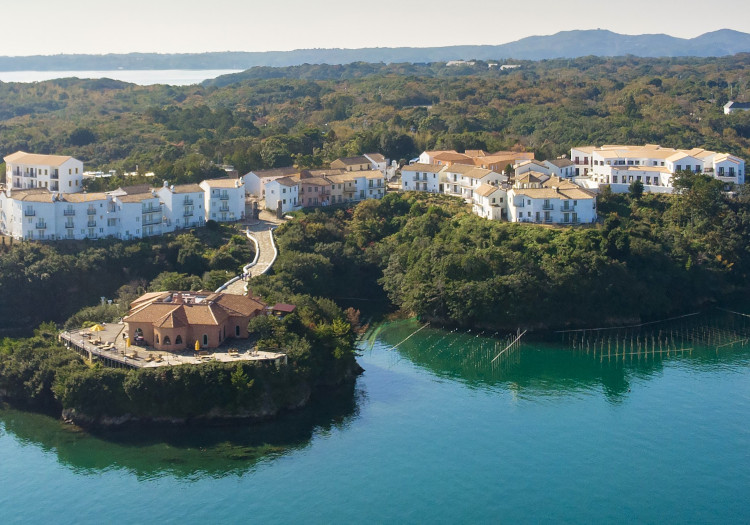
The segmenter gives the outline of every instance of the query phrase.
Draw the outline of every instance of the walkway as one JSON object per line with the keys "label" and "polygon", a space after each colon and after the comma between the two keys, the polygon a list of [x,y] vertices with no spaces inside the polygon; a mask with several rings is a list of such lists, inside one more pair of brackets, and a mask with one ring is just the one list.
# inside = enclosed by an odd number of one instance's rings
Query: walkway
{"label": "walkway", "polygon": [[[272,235],[272,229],[276,227],[284,221],[276,218],[275,215],[265,210],[261,210],[259,220],[246,220],[245,223],[250,234],[256,242],[258,253],[256,264],[250,268],[249,274],[250,278],[263,274],[268,270],[275,260],[277,253]],[[246,282],[240,279],[230,284],[223,292],[240,295],[245,295],[245,288]]]}

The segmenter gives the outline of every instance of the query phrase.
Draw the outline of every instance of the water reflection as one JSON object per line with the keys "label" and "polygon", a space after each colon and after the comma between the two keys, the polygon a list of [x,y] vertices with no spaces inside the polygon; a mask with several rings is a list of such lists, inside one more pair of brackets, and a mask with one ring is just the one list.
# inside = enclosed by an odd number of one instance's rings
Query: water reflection
{"label": "water reflection", "polygon": [[518,396],[540,398],[547,396],[580,395],[601,392],[613,403],[620,402],[636,382],[643,381],[663,372],[665,365],[690,367],[704,371],[750,365],[750,318],[716,311],[708,314],[642,326],[612,330],[592,330],[540,335],[526,334],[518,347],[507,347],[517,335],[466,331],[448,331],[424,326],[414,320],[394,322],[383,326],[363,343],[364,347],[381,346],[392,355],[392,362],[404,359],[437,376],[461,381],[473,388],[496,388],[513,390]]}
{"label": "water reflection", "polygon": [[241,476],[255,469],[259,462],[266,461],[308,446],[315,435],[345,428],[359,415],[359,405],[366,394],[353,383],[333,390],[319,393],[306,409],[288,413],[275,420],[257,424],[239,424],[220,427],[167,426],[155,428],[135,427],[91,434],[46,416],[12,410],[0,410],[0,435],[7,433],[24,445],[35,446],[57,455],[59,463],[81,474],[95,474],[110,470],[125,470],[142,479],[170,476],[191,480],[232,475]]}

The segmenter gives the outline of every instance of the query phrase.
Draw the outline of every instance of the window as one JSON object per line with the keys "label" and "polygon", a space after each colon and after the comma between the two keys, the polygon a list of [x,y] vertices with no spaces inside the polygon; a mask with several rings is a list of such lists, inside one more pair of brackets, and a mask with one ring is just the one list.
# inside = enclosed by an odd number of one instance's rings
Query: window
{"label": "window", "polygon": [[175,340],[175,344],[178,345],[183,344],[183,341],[181,335],[177,335]]}
{"label": "window", "polygon": [[207,334],[203,334],[203,344],[204,346],[208,345],[208,338]]}
{"label": "window", "polygon": [[155,336],[155,343],[158,344],[159,344],[159,336],[157,333]]}
{"label": "window", "polygon": [[675,170],[677,171],[681,171],[682,167],[679,163],[677,166],[676,164]]}
{"label": "window", "polygon": [[238,325],[236,325],[235,330],[235,336],[238,337],[240,336],[240,326]]}
{"label": "window", "polygon": [[171,341],[168,335],[163,338],[163,344],[166,345],[171,345]]}

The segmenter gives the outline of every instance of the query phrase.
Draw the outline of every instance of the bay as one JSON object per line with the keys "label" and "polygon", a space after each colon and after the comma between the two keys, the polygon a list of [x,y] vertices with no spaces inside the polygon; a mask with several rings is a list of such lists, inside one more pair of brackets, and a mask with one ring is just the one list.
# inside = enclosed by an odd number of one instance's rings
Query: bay
{"label": "bay", "polygon": [[215,70],[117,70],[95,71],[0,71],[0,82],[17,82],[30,83],[62,78],[96,79],[107,78],[142,85],[164,84],[178,86],[199,84],[205,80],[215,78],[222,75],[240,72],[242,70],[228,70],[219,69]]}
{"label": "bay", "polygon": [[703,319],[689,318],[651,328],[602,332],[576,332],[537,339],[527,336],[495,360],[515,335],[440,330],[409,319],[377,326],[362,340],[360,362],[366,370],[353,386],[321,396],[310,408],[255,427],[137,429],[90,435],[45,416],[10,410],[0,410],[0,521],[74,523],[212,522],[315,523],[374,522],[425,523],[486,522],[745,523],[750,516],[750,350],[746,318],[730,315]]}

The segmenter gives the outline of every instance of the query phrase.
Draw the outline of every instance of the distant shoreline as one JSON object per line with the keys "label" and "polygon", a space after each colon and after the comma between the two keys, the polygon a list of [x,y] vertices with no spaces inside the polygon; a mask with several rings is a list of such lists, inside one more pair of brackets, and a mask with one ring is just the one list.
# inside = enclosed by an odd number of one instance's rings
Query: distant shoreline
{"label": "distant shoreline", "polygon": [[223,75],[238,73],[242,71],[238,69],[178,69],[114,69],[92,70],[35,70],[13,71],[0,71],[0,82],[14,82],[25,83],[40,82],[64,78],[97,79],[106,78],[145,86],[149,85],[162,84],[177,86],[182,86],[198,84],[206,80],[213,79]]}

